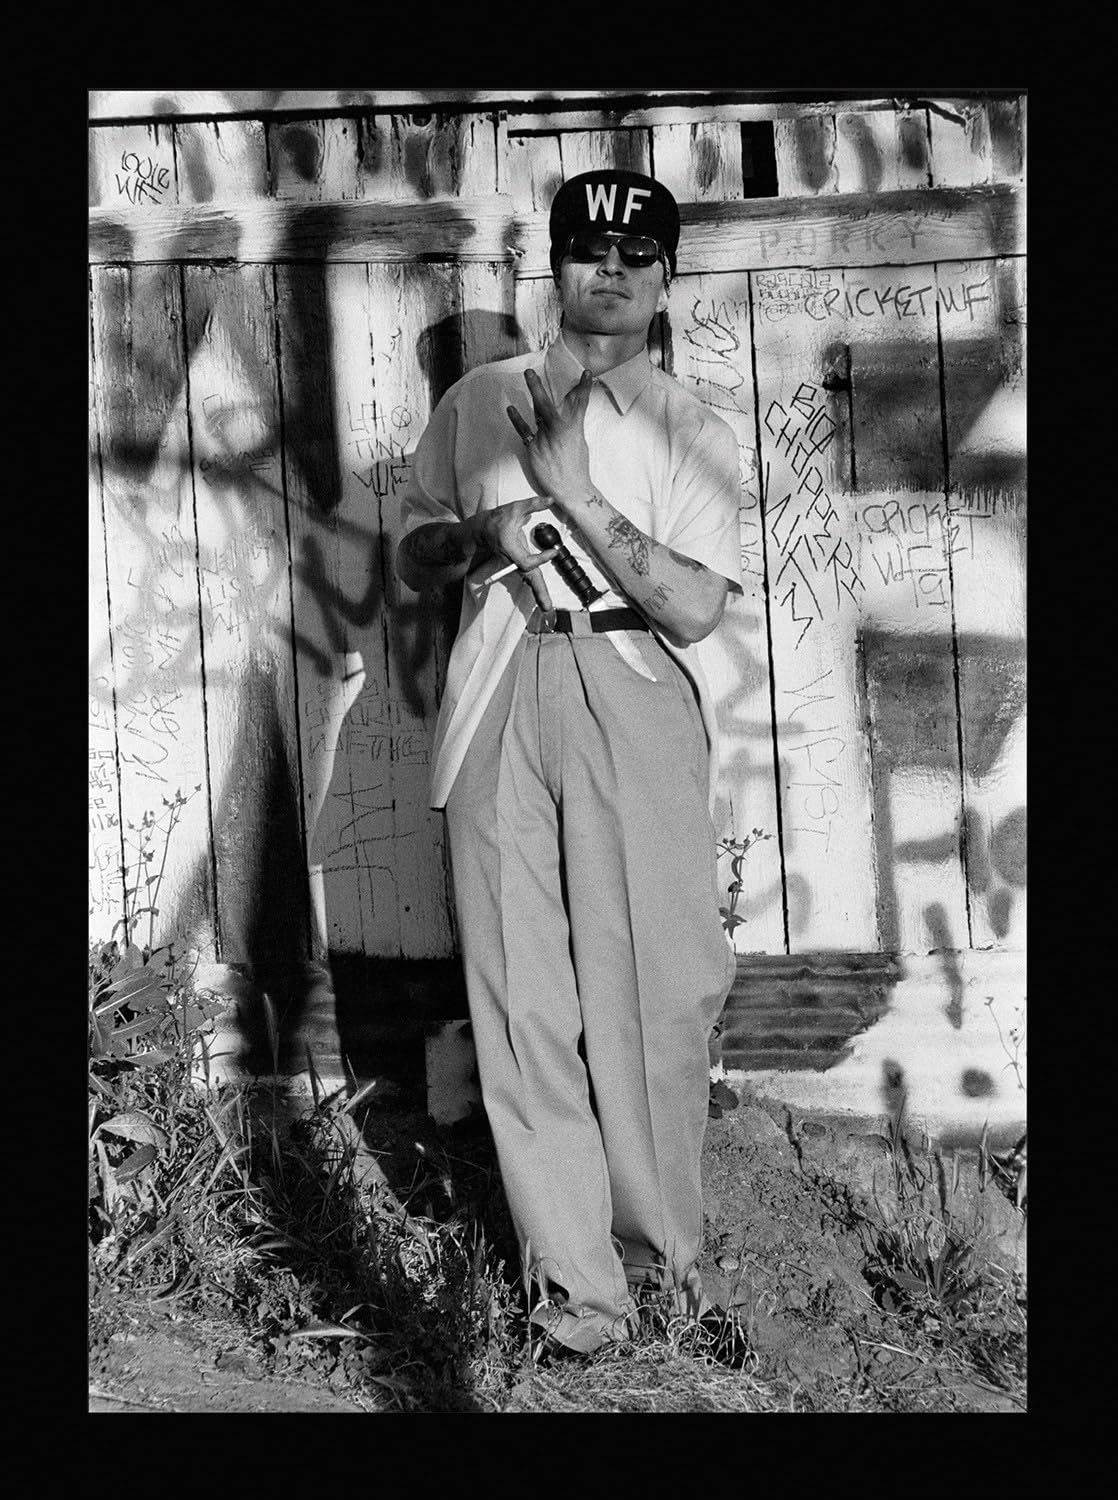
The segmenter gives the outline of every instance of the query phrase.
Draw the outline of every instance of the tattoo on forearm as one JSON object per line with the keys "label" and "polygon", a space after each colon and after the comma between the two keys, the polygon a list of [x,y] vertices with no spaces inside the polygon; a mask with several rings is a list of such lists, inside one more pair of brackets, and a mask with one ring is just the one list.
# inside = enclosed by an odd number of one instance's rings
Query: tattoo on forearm
{"label": "tattoo on forearm", "polygon": [[622,516],[615,516],[608,524],[607,531],[611,538],[608,544],[609,549],[623,548],[627,551],[629,564],[635,573],[646,576],[649,571],[649,540],[630,522]]}
{"label": "tattoo on forearm", "polygon": [[642,607],[659,614],[666,606],[674,591],[665,584],[659,584],[655,590],[642,601]]}
{"label": "tattoo on forearm", "polygon": [[404,542],[411,560],[419,564],[433,566],[452,564],[463,561],[464,552],[443,526],[423,526],[410,533]]}

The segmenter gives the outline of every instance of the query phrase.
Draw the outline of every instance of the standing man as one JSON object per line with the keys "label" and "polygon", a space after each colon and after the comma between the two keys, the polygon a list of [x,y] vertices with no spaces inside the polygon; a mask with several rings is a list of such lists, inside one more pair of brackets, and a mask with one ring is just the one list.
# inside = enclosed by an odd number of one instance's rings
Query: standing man
{"label": "standing man", "polygon": [[[734,976],[734,959],[718,918],[715,829],[710,818],[714,723],[710,696],[692,647],[718,625],[729,589],[740,591],[738,444],[729,426],[649,361],[649,324],[666,306],[679,236],[678,206],[661,183],[631,172],[604,169],[572,178],[559,189],[550,213],[551,263],[563,310],[561,334],[546,351],[499,361],[470,371],[441,399],[417,448],[404,504],[397,572],[416,591],[465,579],[461,617],[435,733],[431,804],[446,810],[455,897],[481,1088],[526,1272],[540,1293],[531,1317],[559,1344],[584,1353],[633,1333],[633,1288],[650,1284],[674,1292],[678,1308],[697,1318],[709,1313],[696,1266],[702,1235],[700,1158],[709,1094],[708,1038]],[[560,534],[541,543],[531,533],[542,520]]]}

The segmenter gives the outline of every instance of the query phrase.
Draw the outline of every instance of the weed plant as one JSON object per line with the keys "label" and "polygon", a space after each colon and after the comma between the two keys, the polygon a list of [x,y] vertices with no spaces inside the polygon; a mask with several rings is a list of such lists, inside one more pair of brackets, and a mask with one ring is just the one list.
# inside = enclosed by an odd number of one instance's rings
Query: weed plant
{"label": "weed plant", "polygon": [[874,1186],[871,1214],[855,1206],[851,1197],[845,1194],[846,1221],[857,1228],[865,1252],[861,1271],[900,1342],[920,1360],[961,1373],[974,1372],[1003,1392],[1023,1389],[1026,1363],[1026,1303],[1020,1280],[991,1259],[984,1241],[982,1194],[965,1206],[959,1194],[959,1162],[957,1153],[948,1164],[923,1132],[917,1146],[909,1139],[902,1108],[888,1129],[886,1170],[889,1191],[882,1196]]}

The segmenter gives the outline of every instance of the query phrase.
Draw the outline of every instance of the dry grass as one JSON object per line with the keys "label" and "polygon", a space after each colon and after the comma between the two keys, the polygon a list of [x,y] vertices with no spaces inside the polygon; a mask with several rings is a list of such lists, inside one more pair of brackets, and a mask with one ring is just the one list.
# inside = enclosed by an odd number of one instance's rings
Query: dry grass
{"label": "dry grass", "polygon": [[[106,1346],[115,1328],[169,1312],[248,1342],[271,1376],[345,1389],[374,1409],[413,1412],[979,1411],[992,1399],[1024,1407],[1025,1313],[1019,1288],[981,1265],[957,1220],[938,1220],[919,1163],[895,1151],[896,1209],[855,1222],[865,1251],[845,1279],[867,1276],[875,1295],[850,1290],[842,1278],[806,1278],[810,1295],[795,1300],[789,1272],[744,1316],[755,1346],[742,1369],[727,1368],[708,1332],[675,1316],[666,1301],[645,1297],[639,1337],[586,1358],[556,1358],[533,1347],[514,1242],[487,1132],[441,1137],[421,1115],[392,1120],[360,1100],[315,1093],[312,1108],[294,1109],[282,1085],[212,1088],[197,1079],[198,1038],[206,1017],[175,977],[125,975],[138,1007],[117,1004],[104,962],[90,992],[99,1038],[90,1067],[90,1337],[95,1350]],[[796,1373],[763,1342],[764,1318],[776,1313],[807,1346],[815,1334],[846,1350],[848,1362]],[[799,1178],[805,1214],[841,1214],[841,1195]],[[405,1188],[397,1170],[404,1159],[415,1167]],[[381,1164],[395,1158],[394,1193]]]}

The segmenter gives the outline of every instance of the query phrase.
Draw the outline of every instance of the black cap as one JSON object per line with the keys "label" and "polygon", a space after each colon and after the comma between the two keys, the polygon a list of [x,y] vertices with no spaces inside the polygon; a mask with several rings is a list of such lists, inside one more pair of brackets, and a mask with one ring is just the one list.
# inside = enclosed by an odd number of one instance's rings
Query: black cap
{"label": "black cap", "polygon": [[660,183],[645,175],[621,169],[601,169],[578,175],[563,183],[553,201],[550,214],[551,266],[556,275],[572,235],[583,229],[594,228],[655,237],[664,247],[671,271],[674,276],[680,228],[678,207],[671,193]]}

